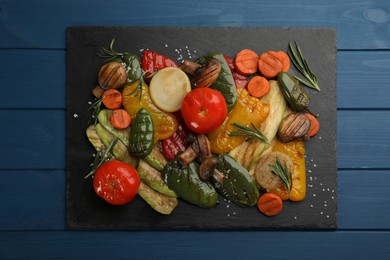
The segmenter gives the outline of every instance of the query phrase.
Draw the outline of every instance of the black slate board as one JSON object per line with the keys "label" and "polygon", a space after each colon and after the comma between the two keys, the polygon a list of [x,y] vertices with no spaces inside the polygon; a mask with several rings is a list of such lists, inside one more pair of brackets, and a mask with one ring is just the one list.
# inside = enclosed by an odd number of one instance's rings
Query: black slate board
{"label": "black slate board", "polygon": [[[336,34],[334,29],[317,28],[223,27],[72,27],[67,30],[67,176],[67,228],[72,229],[149,230],[223,230],[235,229],[242,230],[265,229],[335,229],[337,225],[337,177],[336,154]],[[240,208],[220,197],[218,205],[212,209],[202,209],[182,201],[170,216],[163,216],[151,209],[139,196],[131,203],[125,206],[111,206],[95,195],[92,185],[92,179],[85,180],[84,177],[90,168],[89,164],[93,161],[94,149],[85,136],[85,131],[91,114],[88,109],[93,98],[90,91],[97,83],[97,73],[104,60],[96,55],[101,46],[107,47],[112,38],[116,38],[114,50],[125,51],[141,55],[142,49],[149,49],[165,55],[179,62],[184,59],[195,59],[210,51],[219,50],[232,57],[243,48],[250,48],[260,54],[269,50],[287,50],[288,42],[297,41],[310,65],[318,77],[322,92],[309,91],[312,98],[310,108],[320,114],[321,132],[306,144],[307,190],[306,200],[299,202],[286,201],[282,212],[277,216],[270,218],[260,214],[256,208]],[[293,65],[290,71],[295,72]]]}

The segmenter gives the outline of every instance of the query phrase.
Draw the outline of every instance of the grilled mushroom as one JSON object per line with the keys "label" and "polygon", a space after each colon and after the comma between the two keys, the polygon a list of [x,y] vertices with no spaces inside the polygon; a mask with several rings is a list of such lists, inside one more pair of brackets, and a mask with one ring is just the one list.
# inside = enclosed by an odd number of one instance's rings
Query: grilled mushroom
{"label": "grilled mushroom", "polygon": [[299,113],[292,113],[282,120],[278,130],[278,136],[281,141],[285,143],[290,142],[294,140],[307,140],[309,139],[308,132],[310,128],[310,121],[306,115]]}
{"label": "grilled mushroom", "polygon": [[126,69],[121,63],[117,62],[109,62],[105,64],[101,67],[101,68],[98,75],[98,81],[101,88],[105,89],[109,89],[114,88],[114,89],[122,87],[127,81],[127,76]]}
{"label": "grilled mushroom", "polygon": [[205,87],[209,87],[215,82],[219,75],[221,71],[222,67],[220,62],[217,59],[213,58],[208,60],[205,64],[201,65],[195,62],[187,60],[183,62],[180,68],[185,72],[194,76],[191,80],[191,85],[192,83],[193,88]]}
{"label": "grilled mushroom", "polygon": [[197,158],[200,163],[205,159],[211,156],[211,148],[210,143],[206,135],[202,134],[196,134],[196,135],[193,139],[191,145],[187,147],[187,148],[183,153],[178,156],[179,160],[184,164],[188,164]]}
{"label": "grilled mushroom", "polygon": [[211,157],[208,157],[204,160],[202,162],[199,169],[199,174],[200,178],[204,181],[209,181],[212,176],[213,176],[216,169],[216,167],[219,163],[218,159],[215,158],[210,156]]}

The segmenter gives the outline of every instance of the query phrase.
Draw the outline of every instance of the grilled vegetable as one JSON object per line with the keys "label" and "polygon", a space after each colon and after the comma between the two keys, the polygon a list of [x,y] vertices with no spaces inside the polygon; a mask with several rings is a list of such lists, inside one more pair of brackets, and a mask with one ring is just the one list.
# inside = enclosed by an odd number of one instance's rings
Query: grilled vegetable
{"label": "grilled vegetable", "polygon": [[[129,164],[135,167],[138,165],[138,159],[131,155],[128,150],[125,144],[124,144],[120,141],[118,141],[116,145],[113,148],[112,153],[116,159]],[[100,124],[96,124],[95,128],[98,135],[105,146],[108,147],[111,142],[116,138]]]}
{"label": "grilled vegetable", "polygon": [[121,63],[112,61],[107,63],[103,65],[99,71],[98,77],[98,81],[101,88],[104,89],[116,89],[121,87],[127,82],[126,69]]}
{"label": "grilled vegetable", "polygon": [[157,170],[151,166],[143,160],[140,160],[139,166],[138,166],[137,170],[142,180],[150,187],[164,195],[175,197],[177,196],[176,193],[167,186],[162,177],[162,173]]}
{"label": "grilled vegetable", "polygon": [[270,111],[269,105],[262,102],[258,99],[250,96],[247,90],[243,88],[237,89],[237,101],[233,109],[228,115],[222,125],[212,132],[208,133],[208,137],[210,141],[213,153],[221,154],[222,153],[227,153],[234,149],[245,141],[246,137],[240,136],[233,136],[230,134],[238,129],[234,124],[239,124],[249,128],[252,124],[256,127],[260,127],[261,125],[266,119]]}
{"label": "grilled vegetable", "polygon": [[218,60],[221,65],[221,71],[218,77],[214,83],[210,87],[214,89],[219,91],[224,96],[227,106],[229,112],[232,110],[236,102],[237,98],[235,83],[230,69],[225,59],[223,54],[219,52],[209,52],[206,57],[199,58],[197,63],[204,64],[213,58]]}
{"label": "grilled vegetable", "polygon": [[[268,94],[264,97],[259,100],[265,104],[269,104],[269,114],[265,121],[261,124],[260,129],[261,131],[270,143],[274,138],[278,130],[278,126],[284,117],[284,115],[286,108],[286,102],[277,82],[278,81],[270,80],[270,90]],[[229,153],[230,157],[231,156],[249,171],[252,176],[253,173],[253,166],[258,160],[262,154],[268,147],[269,145],[266,143],[261,142],[255,139],[243,143],[238,146]]]}
{"label": "grilled vegetable", "polygon": [[162,194],[151,188],[142,181],[141,182],[140,186],[138,190],[138,195],[144,199],[154,210],[162,214],[167,215],[171,214],[172,212],[178,204],[178,201],[176,197],[168,196]]}
{"label": "grilled vegetable", "polygon": [[310,119],[306,116],[304,114],[298,113],[292,113],[282,120],[281,124],[279,125],[278,134],[279,139],[283,142],[286,143],[290,142],[294,140],[306,140],[310,139],[308,132],[310,128]]}
{"label": "grilled vegetable", "polygon": [[256,205],[259,197],[259,193],[256,185],[254,181],[247,170],[238,163],[231,157],[228,155],[225,154],[217,156],[219,163],[216,168],[217,169],[212,176],[212,179],[218,192],[226,198],[239,206],[244,207],[250,207]]}
{"label": "grilled vegetable", "polygon": [[[266,190],[270,192],[277,189],[281,189],[289,192],[291,185],[291,174],[293,170],[294,165],[291,159],[285,154],[281,152],[271,152],[261,157],[259,161],[255,164],[255,178],[259,186]],[[283,178],[286,176],[287,182],[285,182]],[[276,168],[280,168],[282,169],[277,171]]]}
{"label": "grilled vegetable", "polygon": [[[150,97],[149,90],[148,86],[144,83],[140,84],[142,91],[140,92],[136,92],[140,82],[136,82],[132,84],[125,87],[122,93],[123,97],[123,106],[125,110],[129,113],[133,120],[137,113],[141,108],[146,108],[151,115],[153,120],[155,132],[154,135],[154,141],[163,140],[169,138],[176,131],[178,127],[178,122],[175,116],[171,113],[165,112],[161,110],[156,106],[155,106]],[[141,95],[141,98],[138,97]]]}
{"label": "grilled vegetable", "polygon": [[209,60],[204,64],[196,69],[192,79],[191,78],[191,83],[194,88],[203,87],[208,87],[212,85],[215,82],[219,75],[221,71],[221,64],[217,59],[213,58]]}
{"label": "grilled vegetable", "polygon": [[299,84],[298,80],[288,74],[284,72],[280,72],[277,77],[278,81],[279,84],[285,97],[287,102],[292,109],[296,111],[302,111],[306,109],[308,109],[309,101],[310,103],[310,98],[308,94],[303,90]]}
{"label": "grilled vegetable", "polygon": [[139,157],[144,157],[148,155],[152,151],[154,142],[154,127],[152,118],[149,112],[144,108],[140,109],[135,118],[135,120],[131,126],[130,138],[129,143],[129,149],[132,154]]}
{"label": "grilled vegetable", "polygon": [[217,193],[214,188],[210,183],[202,181],[199,177],[198,173],[199,171],[199,165],[195,161],[187,165],[182,165],[178,159],[174,159],[165,166],[163,170],[165,181],[170,189],[174,190],[177,195],[188,202],[196,205],[200,207],[207,208],[213,207],[217,202]]}

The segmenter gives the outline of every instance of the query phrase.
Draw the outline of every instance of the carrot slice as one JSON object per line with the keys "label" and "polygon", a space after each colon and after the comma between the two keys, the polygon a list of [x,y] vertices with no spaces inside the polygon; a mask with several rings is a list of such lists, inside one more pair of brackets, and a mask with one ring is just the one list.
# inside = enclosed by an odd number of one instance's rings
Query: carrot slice
{"label": "carrot slice", "polygon": [[123,129],[127,128],[130,124],[131,122],[131,118],[129,114],[125,110],[121,109],[118,109],[113,111],[110,117],[110,122],[113,127],[117,129]]}
{"label": "carrot slice", "polygon": [[237,54],[235,59],[234,62],[234,66],[237,72],[243,75],[249,76],[257,72],[258,68],[258,61],[259,57],[258,57],[257,53],[252,50],[248,49],[243,49]]}
{"label": "carrot slice", "polygon": [[268,53],[276,58],[281,61],[283,66],[282,67],[282,71],[287,73],[290,67],[290,59],[287,53],[286,53],[282,51],[268,51]]}
{"label": "carrot slice", "polygon": [[277,74],[282,71],[287,72],[290,66],[290,61],[288,55],[284,56],[285,53],[281,51],[277,52],[273,51],[269,51],[267,52],[262,54],[259,59],[258,65],[260,73],[265,77],[269,79],[276,77]]}
{"label": "carrot slice", "polygon": [[282,199],[277,195],[273,193],[269,192],[265,193],[259,198],[258,203],[258,208],[261,212],[267,216],[274,216],[280,213],[282,209],[283,205]]}
{"label": "carrot slice", "polygon": [[319,132],[320,128],[320,124],[318,120],[311,114],[309,113],[305,113],[305,114],[310,120],[311,125],[310,126],[308,133],[309,136],[312,137],[316,135]]}
{"label": "carrot slice", "polygon": [[118,109],[121,107],[122,103],[122,95],[118,90],[114,89],[109,89],[104,92],[102,96],[102,101],[106,108],[109,109],[113,110]]}
{"label": "carrot slice", "polygon": [[267,79],[261,76],[256,76],[252,77],[247,85],[247,89],[248,89],[250,95],[257,98],[260,98],[266,95],[268,92],[270,88],[270,85]]}

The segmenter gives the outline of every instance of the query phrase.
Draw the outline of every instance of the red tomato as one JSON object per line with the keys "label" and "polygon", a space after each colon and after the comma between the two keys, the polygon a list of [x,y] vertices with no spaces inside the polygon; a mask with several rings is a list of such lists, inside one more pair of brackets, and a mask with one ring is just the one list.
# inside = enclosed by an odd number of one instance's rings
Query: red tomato
{"label": "red tomato", "polygon": [[228,112],[225,100],[221,93],[219,91],[209,88],[205,88],[201,87],[193,90],[186,95],[183,100],[181,110],[183,118],[188,128],[192,131],[198,133],[204,134],[216,129],[223,123],[226,117]]}
{"label": "red tomato", "polygon": [[98,168],[95,174],[93,183],[95,191],[98,196],[102,198],[109,203],[115,205],[123,205],[129,203],[137,194],[140,184],[140,178],[136,169],[132,166],[126,163],[121,162],[117,160],[112,160],[105,163]]}

